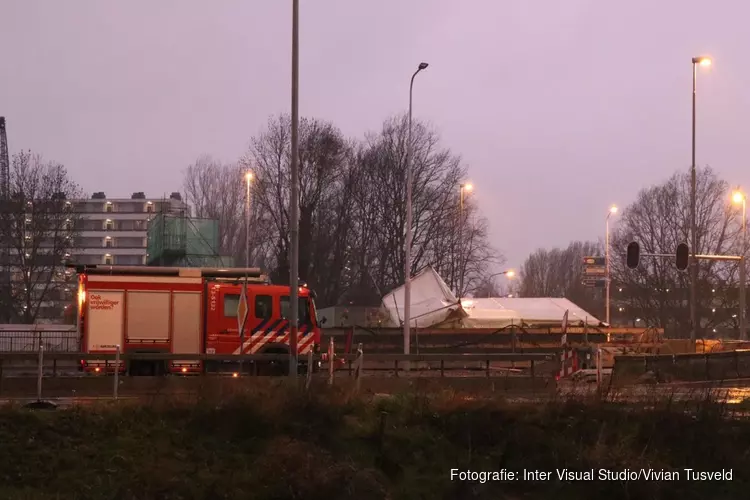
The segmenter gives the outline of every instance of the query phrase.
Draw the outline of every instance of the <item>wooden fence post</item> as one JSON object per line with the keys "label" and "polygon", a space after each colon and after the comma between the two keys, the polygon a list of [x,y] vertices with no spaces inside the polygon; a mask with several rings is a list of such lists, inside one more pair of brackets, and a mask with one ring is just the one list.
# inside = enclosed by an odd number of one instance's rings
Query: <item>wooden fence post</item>
{"label": "wooden fence post", "polygon": [[354,373],[355,379],[355,391],[359,392],[361,384],[361,378],[363,371],[363,347],[362,343],[358,343],[357,356],[355,363],[355,369]]}
{"label": "wooden fence post", "polygon": [[328,385],[333,385],[334,379],[334,360],[335,356],[334,345],[334,341],[331,336],[329,343],[328,352],[328,369],[329,373],[328,380]]}

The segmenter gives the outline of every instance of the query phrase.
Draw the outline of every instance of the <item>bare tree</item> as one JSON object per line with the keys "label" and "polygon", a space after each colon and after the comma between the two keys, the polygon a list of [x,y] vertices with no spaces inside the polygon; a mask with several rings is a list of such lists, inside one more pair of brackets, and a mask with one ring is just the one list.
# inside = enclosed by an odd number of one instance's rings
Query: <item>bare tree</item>
{"label": "bare tree", "polygon": [[64,302],[72,299],[71,275],[62,267],[74,249],[75,239],[76,215],[72,212],[70,200],[80,197],[80,189],[69,177],[64,165],[52,162],[44,162],[40,156],[27,151],[13,155],[10,176],[10,198],[0,215],[0,231],[9,251],[11,278],[11,286],[3,300],[6,320],[31,323],[39,319],[62,319]]}
{"label": "bare tree", "polygon": [[[469,198],[466,202],[463,221],[459,220],[459,186],[466,176],[466,169],[459,157],[441,147],[438,133],[421,122],[412,122],[413,158],[413,236],[412,275],[429,263],[443,276],[450,287],[463,295],[478,285],[485,268],[502,263],[502,256],[489,245],[487,235],[487,221],[481,217]],[[359,272],[370,275],[379,289],[388,290],[404,282],[404,248],[406,229],[405,177],[408,124],[407,116],[400,116],[386,120],[380,132],[368,136],[357,157],[360,179],[354,194],[355,210],[359,215],[361,240],[358,251]],[[464,274],[464,290],[459,290],[460,274]]]}
{"label": "bare tree", "polygon": [[519,274],[519,294],[524,297],[565,297],[590,312],[597,314],[602,307],[601,294],[583,285],[583,258],[589,256],[602,255],[602,248],[598,243],[577,241],[569,244],[568,248],[539,249],[530,255],[524,263]]}
{"label": "bare tree", "polygon": [[[382,294],[403,283],[403,248],[405,236],[405,174],[406,118],[398,117],[386,121],[379,133],[369,135],[364,142],[348,141],[333,124],[315,119],[302,119],[300,123],[300,222],[299,261],[300,277],[316,290],[320,307],[342,303],[377,304]],[[458,189],[466,173],[460,159],[440,147],[438,134],[421,123],[414,125],[414,256],[412,273],[431,263],[455,290],[463,273],[465,294],[477,287],[491,266],[501,264],[503,258],[488,244],[487,223],[470,198],[465,205],[464,220],[459,221]],[[252,169],[256,178],[253,188],[253,244],[276,282],[287,282],[289,275],[289,223],[291,123],[289,115],[281,115],[270,119],[265,130],[251,140],[251,146],[240,162],[241,170]],[[236,226],[225,224],[222,238],[229,249],[242,234],[242,173],[204,157],[188,169],[185,188],[188,201],[194,205],[197,215],[234,221]]]}
{"label": "bare tree", "polygon": [[[245,215],[247,197],[245,175],[248,170],[252,171],[252,165],[244,161],[236,163],[222,163],[208,155],[203,155],[185,170],[183,184],[187,203],[191,208],[193,217],[217,220],[219,229],[217,254],[232,256],[236,265],[244,265],[246,248]],[[269,238],[265,237],[264,215],[254,209],[258,204],[254,197],[256,190],[251,182],[251,265],[265,266],[267,259]]]}
{"label": "bare tree", "polygon": [[[303,118],[300,123],[299,159],[300,175],[299,267],[301,278],[316,290],[321,304],[334,304],[343,293],[348,279],[352,224],[350,194],[356,175],[351,169],[352,146],[332,123]],[[274,243],[273,259],[274,277],[276,281],[287,282],[289,278],[289,220],[291,137],[291,120],[287,114],[270,119],[266,130],[251,141],[251,147],[246,159],[254,164],[257,172],[257,202],[268,223],[268,235]]]}
{"label": "bare tree", "polygon": [[[643,320],[647,325],[663,327],[672,335],[687,336],[689,331],[689,273],[676,270],[673,259],[643,257],[637,270],[628,269],[623,258],[613,258],[613,279],[616,283],[618,307]],[[622,256],[629,241],[638,241],[642,253],[674,254],[677,244],[689,242],[690,175],[682,172],[674,175],[664,184],[647,188],[640,192],[636,201],[624,210],[612,239],[613,249]],[[739,255],[739,245],[739,214],[729,203],[729,185],[723,181],[709,168],[700,168],[697,173],[697,200],[698,254]],[[711,330],[733,319],[737,305],[737,267],[734,263],[700,260],[697,288],[697,301],[700,329]]]}

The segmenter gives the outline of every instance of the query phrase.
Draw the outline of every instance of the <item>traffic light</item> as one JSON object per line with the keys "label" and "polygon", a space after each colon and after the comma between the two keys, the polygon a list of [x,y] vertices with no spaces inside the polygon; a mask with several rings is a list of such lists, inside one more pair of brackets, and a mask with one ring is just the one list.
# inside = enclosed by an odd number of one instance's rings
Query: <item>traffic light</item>
{"label": "traffic light", "polygon": [[638,267],[640,254],[640,248],[638,242],[630,242],[627,248],[627,264],[628,268],[634,269]]}
{"label": "traffic light", "polygon": [[682,271],[687,269],[689,261],[689,249],[688,244],[682,243],[677,246],[676,253],[676,265],[677,269]]}

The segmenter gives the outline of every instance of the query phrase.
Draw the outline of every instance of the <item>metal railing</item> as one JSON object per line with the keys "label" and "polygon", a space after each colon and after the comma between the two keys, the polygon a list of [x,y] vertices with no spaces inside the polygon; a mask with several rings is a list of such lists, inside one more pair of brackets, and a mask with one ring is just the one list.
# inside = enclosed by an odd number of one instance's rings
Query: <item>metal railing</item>
{"label": "metal railing", "polygon": [[41,343],[47,352],[56,352],[75,353],[80,351],[80,337],[77,331],[71,329],[69,330],[62,330],[16,331],[0,330],[0,352],[4,353],[27,352],[35,352]]}

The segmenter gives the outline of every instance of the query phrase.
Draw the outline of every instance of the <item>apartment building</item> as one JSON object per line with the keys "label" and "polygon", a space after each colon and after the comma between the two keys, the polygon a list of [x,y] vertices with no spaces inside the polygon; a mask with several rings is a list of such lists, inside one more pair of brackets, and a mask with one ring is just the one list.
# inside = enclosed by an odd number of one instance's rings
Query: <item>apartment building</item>
{"label": "apartment building", "polygon": [[104,192],[96,192],[88,199],[81,199],[73,201],[73,212],[77,215],[76,242],[72,250],[71,261],[80,264],[131,265],[145,265],[147,252],[147,230],[149,220],[158,213],[187,213],[188,206],[183,202],[180,193],[174,192],[167,198],[147,198],[143,192],[133,193],[130,198],[107,198]]}

